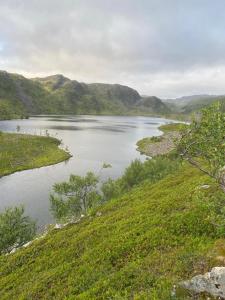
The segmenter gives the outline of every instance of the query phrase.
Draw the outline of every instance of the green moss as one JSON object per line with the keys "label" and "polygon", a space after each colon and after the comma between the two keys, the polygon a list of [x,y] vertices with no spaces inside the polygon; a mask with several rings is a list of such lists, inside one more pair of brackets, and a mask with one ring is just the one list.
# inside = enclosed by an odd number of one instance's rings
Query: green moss
{"label": "green moss", "polygon": [[59,148],[60,141],[54,138],[50,137],[46,137],[27,135],[21,134],[1,133],[0,131],[0,177],[6,175],[22,170],[36,168],[53,164],[63,161],[69,158],[70,154]]}
{"label": "green moss", "polygon": [[[131,299],[138,299],[167,300],[171,299],[171,290],[173,285],[183,279],[189,278],[195,274],[208,270],[213,264],[211,256],[215,241],[221,236],[212,221],[212,217],[219,214],[218,206],[214,205],[216,199],[223,199],[224,195],[214,183],[191,167],[184,165],[179,171],[154,184],[146,182],[118,199],[112,200],[102,207],[95,211],[88,217],[84,218],[77,224],[69,225],[61,230],[53,230],[45,237],[25,249],[21,249],[13,255],[0,257],[0,299],[7,299]],[[200,187],[204,184],[210,184],[210,188],[206,190]],[[176,299],[188,299],[185,295]]]}

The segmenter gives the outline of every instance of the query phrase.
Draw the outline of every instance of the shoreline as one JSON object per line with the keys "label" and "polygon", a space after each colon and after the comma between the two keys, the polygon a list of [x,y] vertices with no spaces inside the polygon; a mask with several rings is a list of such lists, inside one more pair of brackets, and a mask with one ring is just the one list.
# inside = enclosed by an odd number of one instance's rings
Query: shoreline
{"label": "shoreline", "polygon": [[171,124],[162,125],[157,128],[164,134],[158,136],[148,137],[142,139],[138,141],[137,140],[136,146],[137,146],[136,150],[140,152],[140,153],[149,157],[154,157],[160,155],[165,155],[175,149],[176,145],[175,146],[175,141],[180,139],[181,136],[180,131],[187,125],[185,125],[181,123],[169,123]]}

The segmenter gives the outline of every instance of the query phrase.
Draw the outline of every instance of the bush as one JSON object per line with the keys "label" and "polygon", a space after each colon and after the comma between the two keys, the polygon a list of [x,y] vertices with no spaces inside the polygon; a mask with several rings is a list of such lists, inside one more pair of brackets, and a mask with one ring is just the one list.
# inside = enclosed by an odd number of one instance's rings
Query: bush
{"label": "bush", "polygon": [[[139,160],[134,160],[126,169],[123,176],[116,180],[109,179],[98,188],[99,178],[89,171],[86,176],[82,177],[73,175],[70,176],[69,182],[64,182],[53,185],[54,193],[50,195],[51,209],[53,215],[56,220],[65,221],[72,218],[79,218],[83,214],[85,215],[89,210],[114,198],[116,198],[127,192],[135,186],[146,180],[151,183],[154,183],[169,174],[178,169],[180,162],[177,157],[173,157],[157,156],[159,157],[149,160],[148,160],[143,163]],[[109,167],[111,165],[104,164],[103,168]]]}
{"label": "bush", "polygon": [[147,179],[149,183],[154,183],[159,180],[178,169],[181,163],[181,161],[173,154],[169,156],[159,156],[153,159],[142,162],[137,159],[132,162],[126,169],[122,177],[116,180],[109,179],[104,183],[102,185],[101,189],[103,196],[103,202],[107,201],[113,198],[115,198],[127,192],[135,186],[140,184]]}
{"label": "bush", "polygon": [[70,175],[69,182],[64,182],[53,185],[54,193],[50,195],[51,209],[54,216],[57,220],[60,220],[73,217],[79,217],[83,214],[87,214],[88,210],[100,202],[101,197],[97,190],[97,186],[99,179],[92,172],[88,172],[84,177],[74,175]]}
{"label": "bush", "polygon": [[24,216],[24,207],[16,207],[14,208],[8,208],[4,212],[0,214],[0,254],[9,253],[14,248],[20,247],[29,241],[33,238],[36,232],[36,227],[35,222],[32,221],[28,216]]}
{"label": "bush", "polygon": [[112,180],[110,177],[107,181],[102,184],[101,189],[103,195],[102,198],[102,202],[106,202],[113,198],[115,198],[119,196],[122,193],[120,183],[119,185],[119,180]]}
{"label": "bush", "polygon": [[221,103],[216,103],[207,108],[202,110],[200,117],[194,119],[188,128],[182,132],[182,137],[180,141],[178,146],[178,150],[183,158],[187,160],[190,164],[197,168],[204,173],[215,179],[221,186],[225,192],[225,171],[224,167],[225,163],[225,113],[222,112]]}
{"label": "bush", "polygon": [[148,160],[143,163],[139,160],[135,160],[125,171],[124,175],[120,179],[121,188],[123,191],[127,191],[133,187],[139,184],[145,180],[147,180],[153,183],[161,179],[167,175],[178,169],[180,165],[180,161],[175,156],[175,158],[163,156],[159,156],[153,159]]}

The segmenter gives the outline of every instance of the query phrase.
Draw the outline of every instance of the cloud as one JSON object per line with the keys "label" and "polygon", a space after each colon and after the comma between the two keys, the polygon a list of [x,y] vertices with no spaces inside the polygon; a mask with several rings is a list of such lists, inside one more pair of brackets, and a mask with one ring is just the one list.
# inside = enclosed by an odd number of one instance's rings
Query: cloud
{"label": "cloud", "polygon": [[225,2],[221,0],[139,0],[84,0],[5,0],[0,6],[0,68],[30,76],[43,76],[56,73],[61,73],[74,79],[87,82],[105,82],[126,84],[135,88],[142,94],[153,94],[163,97],[173,97],[185,94],[200,93],[225,93],[225,54]]}

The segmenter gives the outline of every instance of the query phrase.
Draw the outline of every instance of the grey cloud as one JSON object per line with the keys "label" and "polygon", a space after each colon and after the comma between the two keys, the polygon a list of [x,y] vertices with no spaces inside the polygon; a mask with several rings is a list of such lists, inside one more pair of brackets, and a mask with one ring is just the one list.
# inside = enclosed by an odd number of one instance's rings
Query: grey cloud
{"label": "grey cloud", "polygon": [[225,62],[225,2],[221,0],[138,0],[87,0],[83,1],[79,0],[8,0],[0,2],[0,59],[1,69],[18,72],[31,76],[44,75],[55,73],[62,73],[75,79],[89,82],[93,81],[118,82],[132,86],[138,89],[140,93],[155,94],[161,96],[168,97],[195,92],[200,89],[202,93],[215,93],[220,92],[225,93],[223,86]]}

